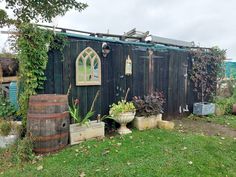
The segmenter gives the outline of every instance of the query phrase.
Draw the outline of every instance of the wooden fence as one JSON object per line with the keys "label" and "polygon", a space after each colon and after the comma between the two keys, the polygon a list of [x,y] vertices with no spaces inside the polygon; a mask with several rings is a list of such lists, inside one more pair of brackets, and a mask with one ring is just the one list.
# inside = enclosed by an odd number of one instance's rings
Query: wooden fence
{"label": "wooden fence", "polygon": [[[69,43],[65,48],[62,57],[59,51],[49,51],[49,60],[46,72],[47,81],[45,82],[44,93],[57,93],[59,94],[66,93],[71,83],[71,98],[79,98],[82,114],[89,110],[97,90],[101,91],[100,96],[95,105],[96,112],[103,115],[108,113],[109,107],[112,103],[116,102],[125,96],[127,88],[131,90],[127,99],[131,100],[133,96],[142,96],[153,90],[163,91],[166,99],[165,110],[164,116],[171,118],[182,115],[185,112],[191,111],[194,100],[194,95],[191,82],[188,74],[191,69],[192,60],[187,50],[176,48],[142,43],[120,42],[109,40],[106,41],[111,48],[111,51],[107,57],[103,57],[101,45],[104,41],[98,38],[75,37],[69,37]],[[76,86],[75,65],[76,59],[78,56],[86,47],[90,47],[95,50],[100,57],[102,68],[102,82],[100,86]],[[129,76],[125,75],[125,63],[128,55],[129,55],[132,61],[132,75]],[[154,51],[151,57],[149,51],[151,49]]]}

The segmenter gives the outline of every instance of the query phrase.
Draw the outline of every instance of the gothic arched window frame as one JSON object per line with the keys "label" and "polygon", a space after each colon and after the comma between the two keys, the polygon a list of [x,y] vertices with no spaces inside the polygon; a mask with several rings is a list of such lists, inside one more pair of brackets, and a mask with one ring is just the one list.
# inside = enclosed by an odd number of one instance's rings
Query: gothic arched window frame
{"label": "gothic arched window frame", "polygon": [[[76,86],[88,86],[97,85],[101,85],[101,60],[99,56],[95,50],[90,47],[87,47],[79,54],[76,60]],[[87,61],[90,60],[91,70],[92,76],[90,77],[94,77],[94,61],[97,60],[97,65],[98,63],[97,70],[97,80],[87,80]],[[80,80],[79,75],[80,74],[79,65],[80,60],[82,60],[84,68],[84,71],[81,73],[84,73],[84,80]]]}

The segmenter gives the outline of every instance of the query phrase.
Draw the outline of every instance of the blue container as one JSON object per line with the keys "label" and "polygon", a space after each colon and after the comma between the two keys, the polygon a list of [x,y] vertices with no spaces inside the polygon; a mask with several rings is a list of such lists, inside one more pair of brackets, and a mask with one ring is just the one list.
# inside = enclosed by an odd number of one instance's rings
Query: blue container
{"label": "blue container", "polygon": [[233,78],[231,77],[236,78],[236,62],[230,61],[226,61],[225,64],[225,74],[226,78]]}
{"label": "blue container", "polygon": [[14,105],[17,110],[18,108],[17,93],[18,91],[17,87],[17,83],[14,81],[10,83],[9,90],[9,99],[12,105]]}
{"label": "blue container", "polygon": [[206,102],[200,102],[198,103],[194,103],[193,108],[193,114],[198,115],[203,115],[201,116],[206,115],[214,114],[215,112],[215,104]]}

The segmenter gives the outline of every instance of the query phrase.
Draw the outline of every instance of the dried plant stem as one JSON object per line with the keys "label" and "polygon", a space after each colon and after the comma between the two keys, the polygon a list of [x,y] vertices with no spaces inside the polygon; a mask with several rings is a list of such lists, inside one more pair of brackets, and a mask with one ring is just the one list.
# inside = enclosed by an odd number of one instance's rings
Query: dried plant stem
{"label": "dried plant stem", "polygon": [[94,108],[95,103],[100,93],[100,90],[98,90],[94,99],[91,106],[90,110],[91,112]]}
{"label": "dried plant stem", "polygon": [[67,93],[67,95],[68,97],[71,91],[71,84],[70,83]]}
{"label": "dried plant stem", "polygon": [[127,101],[127,97],[130,90],[130,88],[128,88],[126,92],[125,99],[123,100]]}
{"label": "dried plant stem", "polygon": [[0,85],[3,81],[3,72],[1,64],[0,65]]}

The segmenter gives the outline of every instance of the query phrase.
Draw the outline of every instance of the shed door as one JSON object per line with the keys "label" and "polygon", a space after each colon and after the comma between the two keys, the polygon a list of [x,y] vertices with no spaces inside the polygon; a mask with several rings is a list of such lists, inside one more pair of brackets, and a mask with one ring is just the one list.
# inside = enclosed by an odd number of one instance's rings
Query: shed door
{"label": "shed door", "polygon": [[186,52],[176,51],[170,51],[169,56],[169,62],[168,75],[169,73],[168,82],[168,111],[173,114],[177,116],[181,115],[188,110],[188,77],[187,73],[188,63],[188,57]]}

